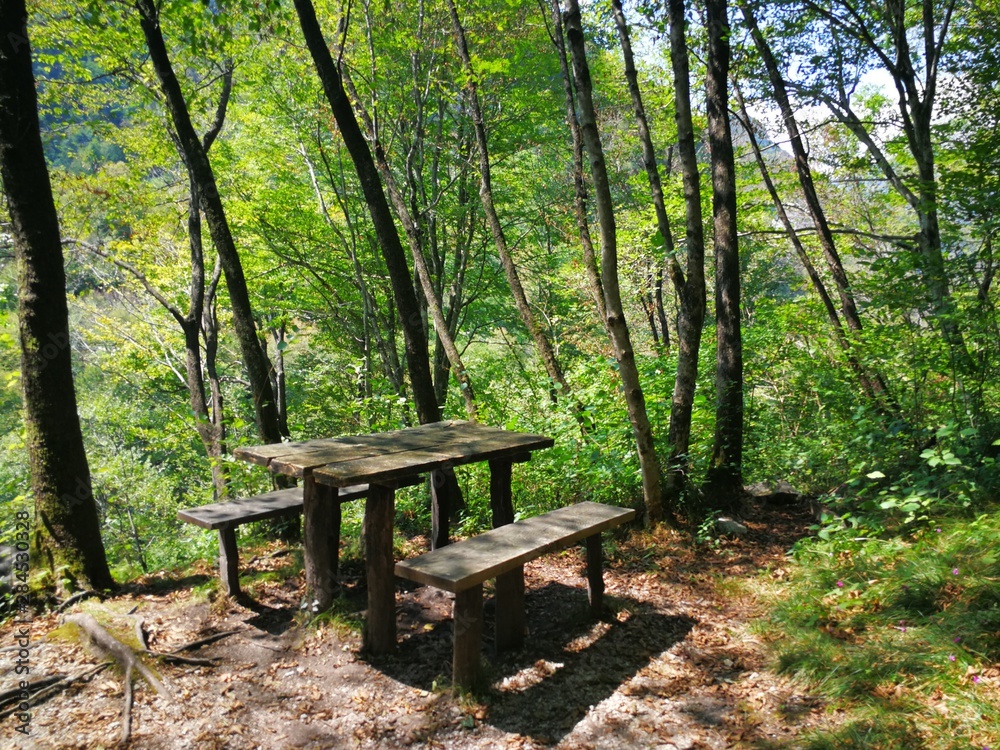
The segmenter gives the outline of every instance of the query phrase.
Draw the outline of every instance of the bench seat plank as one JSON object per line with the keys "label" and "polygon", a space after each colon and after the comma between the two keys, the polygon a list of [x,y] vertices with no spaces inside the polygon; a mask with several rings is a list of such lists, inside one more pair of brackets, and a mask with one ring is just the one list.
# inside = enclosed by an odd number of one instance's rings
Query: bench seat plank
{"label": "bench seat plank", "polygon": [[637,511],[591,502],[584,502],[500,527],[457,543],[397,563],[394,570],[397,576],[455,593],[496,577],[548,552],[559,549],[633,519]]}
{"label": "bench seat plank", "polygon": [[[252,497],[180,510],[177,515],[180,519],[209,530],[216,530],[234,524],[239,525],[301,511],[303,502],[303,488],[300,486],[287,489],[277,490]],[[368,485],[357,485],[342,489],[338,497],[341,503],[364,497],[368,489]]]}

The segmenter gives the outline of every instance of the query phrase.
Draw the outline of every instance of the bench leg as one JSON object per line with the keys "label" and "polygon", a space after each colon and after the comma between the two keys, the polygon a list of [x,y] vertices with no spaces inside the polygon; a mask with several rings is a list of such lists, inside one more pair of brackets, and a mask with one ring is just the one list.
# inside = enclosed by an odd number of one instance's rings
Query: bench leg
{"label": "bench leg", "polygon": [[371,654],[388,654],[396,649],[395,584],[393,562],[394,488],[371,484],[366,501],[363,529],[368,591],[368,610],[363,632],[363,648]]}
{"label": "bench leg", "polygon": [[235,526],[231,525],[219,529],[219,561],[220,579],[227,594],[235,596],[240,593],[238,577],[239,573],[238,550],[235,530]]}
{"label": "bench leg", "polygon": [[479,584],[455,594],[453,614],[454,624],[453,684],[465,689],[474,689],[480,680],[480,655],[483,625],[483,584]]}
{"label": "bench leg", "polygon": [[333,488],[317,484],[310,474],[303,479],[303,509],[304,555],[307,600],[313,612],[324,612],[332,606],[335,583],[331,573],[335,566],[331,559],[331,535],[333,516],[333,506],[337,503],[332,499]]}
{"label": "bench leg", "polygon": [[523,565],[497,576],[495,588],[496,614],[495,620],[496,624],[495,644],[497,652],[516,649],[523,645],[525,628],[524,593],[524,582]]}
{"label": "bench leg", "polygon": [[592,616],[599,619],[602,615],[604,586],[602,564],[602,555],[601,534],[597,533],[586,539],[588,590],[588,597]]}

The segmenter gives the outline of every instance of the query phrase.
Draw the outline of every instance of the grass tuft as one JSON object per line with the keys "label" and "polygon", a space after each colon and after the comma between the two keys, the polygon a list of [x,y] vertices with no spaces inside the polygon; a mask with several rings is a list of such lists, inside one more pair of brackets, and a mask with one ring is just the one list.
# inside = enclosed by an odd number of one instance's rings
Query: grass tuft
{"label": "grass tuft", "polygon": [[771,605],[770,618],[757,629],[770,640],[779,671],[801,677],[831,700],[831,707],[848,717],[836,729],[811,734],[803,748],[977,748],[1000,746],[1000,552],[1000,513],[987,513],[975,519],[955,519],[901,538],[877,539],[839,538],[806,540],[794,551],[796,561],[786,587],[762,586],[762,595]]}

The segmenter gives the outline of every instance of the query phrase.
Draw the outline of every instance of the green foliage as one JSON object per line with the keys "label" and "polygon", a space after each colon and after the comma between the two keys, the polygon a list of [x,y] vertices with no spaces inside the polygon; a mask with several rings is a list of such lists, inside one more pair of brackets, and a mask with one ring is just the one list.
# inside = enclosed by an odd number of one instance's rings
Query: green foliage
{"label": "green foliage", "polygon": [[[989,446],[983,446],[977,431],[971,428],[958,429],[955,424],[947,424],[935,430],[912,434],[900,429],[887,433],[881,430],[870,431],[866,438],[860,435],[854,439],[868,448],[870,458],[852,467],[857,473],[833,496],[825,498],[829,509],[825,514],[822,525],[814,527],[823,539],[838,532],[880,534],[900,532],[913,527],[926,527],[942,518],[969,516],[978,512],[984,504],[995,502],[1000,498],[1000,470]],[[878,451],[871,450],[876,443],[881,447]],[[877,467],[885,466],[891,475]]]}

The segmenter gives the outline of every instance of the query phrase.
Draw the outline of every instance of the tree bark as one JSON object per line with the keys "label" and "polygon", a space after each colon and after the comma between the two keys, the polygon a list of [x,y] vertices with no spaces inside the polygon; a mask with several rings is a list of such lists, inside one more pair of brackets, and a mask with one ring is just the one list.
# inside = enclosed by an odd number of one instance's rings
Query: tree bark
{"label": "tree bark", "polygon": [[[868,375],[854,352],[835,305],[823,281],[805,249],[800,238],[787,213],[769,172],[738,86],[734,85],[734,91],[740,110],[739,119],[746,132],[762,178],[780,220],[813,287],[818,294],[833,328],[834,336],[839,346],[844,353],[850,367],[857,377],[864,393],[872,398],[876,398],[876,392]],[[876,376],[881,384],[885,395],[889,399],[888,392],[880,376]]]}
{"label": "tree bark", "polygon": [[601,257],[601,271],[607,316],[606,325],[615,352],[629,416],[637,446],[647,522],[654,523],[664,520],[660,478],[660,469],[634,354],[619,288],[616,227],[612,197],[603,150],[598,130],[589,69],[586,58],[580,11],[577,0],[568,0],[565,21],[566,35],[572,55],[574,75],[580,108],[581,129],[589,159],[600,229]]}
{"label": "tree bark", "polygon": [[713,232],[714,236],[717,351],[716,376],[716,423],[712,458],[707,477],[709,492],[715,504],[732,505],[742,494],[743,417],[744,413],[740,294],[740,266],[737,229],[736,176],[728,104],[728,81],[730,61],[729,29],[726,0],[706,0],[708,47],[706,97],[713,190]]}
{"label": "tree bark", "polygon": [[[842,80],[835,82],[837,96],[816,88],[792,84],[796,88],[828,106],[838,120],[859,139],[888,180],[915,212],[919,224],[918,245],[922,278],[930,300],[931,313],[949,350],[970,418],[977,423],[983,410],[981,390],[977,387],[971,392],[965,389],[965,384],[976,380],[976,364],[967,347],[951,290],[942,247],[938,214],[938,186],[933,139],[933,119],[938,75],[956,2],[951,0],[936,5],[930,0],[921,0],[919,31],[913,34],[911,9],[901,0],[890,0],[874,8],[885,16],[875,19],[866,18],[855,8],[849,6],[849,23],[833,13],[827,5],[804,0],[804,6],[829,22],[832,30],[848,34],[865,46],[891,76],[897,93],[898,111],[909,151],[916,165],[917,183],[915,191],[908,185],[876,143],[868,127],[851,107],[850,96]],[[910,46],[910,38],[922,41],[922,49],[915,54]],[[923,80],[918,80],[915,60],[925,69]],[[891,54],[882,48],[883,39],[891,46]],[[935,18],[935,10],[940,10],[940,18]],[[882,27],[873,33],[875,23]]]}
{"label": "tree bark", "polygon": [[701,204],[700,184],[690,102],[690,71],[685,31],[684,0],[669,0],[670,43],[675,95],[675,114],[678,137],[678,155],[682,173],[686,218],[685,226],[687,257],[686,278],[681,286],[675,288],[680,301],[677,324],[678,363],[672,399],[668,441],[671,447],[670,465],[666,483],[666,495],[670,504],[676,505],[688,481],[691,421],[697,380],[701,337],[705,317],[706,291],[704,272],[704,234]]}
{"label": "tree bark", "polygon": [[502,226],[494,204],[488,145],[483,114],[479,99],[478,88],[464,29],[459,18],[454,0],[447,0],[457,49],[468,79],[466,86],[467,100],[471,110],[478,149],[481,180],[480,197],[490,230],[514,299],[515,305],[525,326],[535,342],[547,373],[551,381],[550,393],[553,401],[557,400],[560,390],[563,395],[569,395],[570,389],[551,343],[532,312],[516,266],[510,253]]}
{"label": "tree bark", "polygon": [[30,46],[27,34],[27,12],[23,0],[0,0],[0,27],[7,32],[0,41],[0,170],[10,218],[18,277],[18,310],[26,437],[37,521],[31,539],[33,565],[50,571],[51,585],[61,593],[74,588],[112,588],[115,584],[108,567],[78,413],[73,379],[64,265],[58,221],[41,140]]}
{"label": "tree bark", "polygon": [[259,339],[242,264],[227,219],[212,167],[207,155],[207,147],[196,134],[184,96],[170,60],[160,25],[158,9],[153,0],[136,0],[141,25],[148,49],[181,150],[181,154],[191,178],[197,187],[198,195],[226,280],[234,315],[234,326],[253,394],[256,425],[262,440],[268,443],[280,442],[283,437],[279,427],[277,406],[270,379],[271,367]]}
{"label": "tree bark", "polygon": [[603,287],[587,216],[587,204],[588,198],[584,167],[584,145],[577,115],[573,86],[562,27],[563,25],[560,0],[552,0],[553,24],[553,43],[558,54],[563,81],[566,107],[566,120],[571,134],[573,149],[574,207],[583,253],[583,261],[592,294],[602,325],[606,324],[607,314],[605,306]]}
{"label": "tree bark", "polygon": [[[657,221],[657,227],[662,238],[666,261],[675,287],[680,288],[684,285],[683,272],[676,258],[673,235],[665,207],[661,180],[654,147],[638,82],[628,25],[623,10],[621,0],[612,0],[611,5],[623,53],[625,75],[633,107],[634,115],[642,149],[643,162],[649,184]],[[656,328],[651,317],[651,327]]]}

